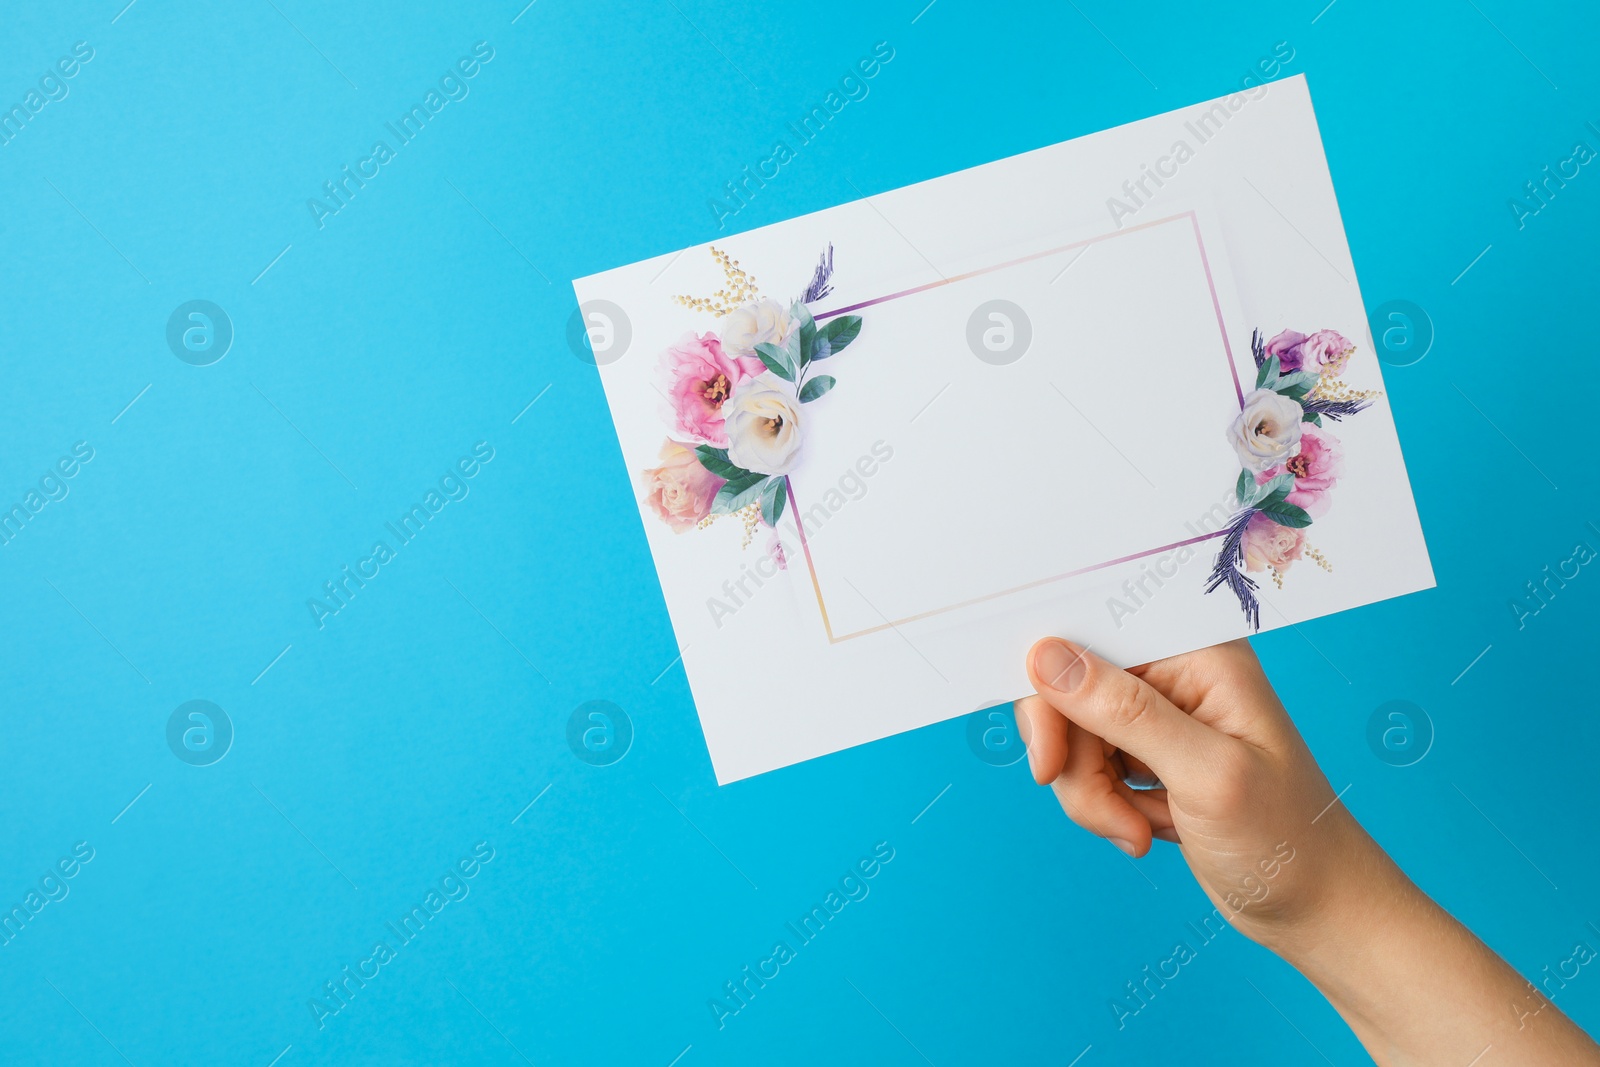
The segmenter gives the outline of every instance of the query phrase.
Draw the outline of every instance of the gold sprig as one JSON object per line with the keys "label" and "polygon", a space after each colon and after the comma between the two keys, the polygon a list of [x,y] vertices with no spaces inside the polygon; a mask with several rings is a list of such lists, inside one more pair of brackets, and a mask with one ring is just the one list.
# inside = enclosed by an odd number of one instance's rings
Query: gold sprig
{"label": "gold sprig", "polygon": [[1327,572],[1331,573],[1333,569],[1330,561],[1317,549],[1307,542],[1304,547],[1305,554],[1310,558],[1322,569]]}
{"label": "gold sprig", "polygon": [[748,548],[761,521],[761,506],[759,502],[754,502],[735,512],[742,521],[744,526],[741,547],[743,549]]}
{"label": "gold sprig", "polygon": [[[743,525],[743,532],[741,548],[748,548],[752,541],[755,533],[762,522],[761,506],[758,500],[730,514],[740,519]],[[719,515],[708,515],[697,524],[697,528],[703,530],[712,526]]]}
{"label": "gold sprig", "polygon": [[740,268],[739,263],[717,248],[710,246],[711,254],[723,271],[725,278],[725,288],[717,290],[711,297],[697,297],[679,294],[672,299],[693,311],[707,311],[719,319],[739,307],[758,299],[760,295],[755,279]]}
{"label": "gold sprig", "polygon": [[1355,390],[1342,380],[1323,375],[1309,393],[1306,398],[1331,401],[1364,401],[1382,395],[1382,390]]}
{"label": "gold sprig", "polygon": [[1271,575],[1275,585],[1279,590],[1283,590],[1283,575],[1276,567],[1269,565],[1267,569]]}

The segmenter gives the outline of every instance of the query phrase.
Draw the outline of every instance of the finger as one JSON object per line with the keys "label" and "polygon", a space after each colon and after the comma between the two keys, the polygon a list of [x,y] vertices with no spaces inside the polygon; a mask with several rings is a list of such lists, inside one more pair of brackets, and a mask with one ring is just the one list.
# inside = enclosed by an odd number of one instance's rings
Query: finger
{"label": "finger", "polygon": [[1132,668],[1128,672],[1152,685],[1178,707],[1192,711],[1196,719],[1217,730],[1263,748],[1273,748],[1296,733],[1248,642],[1242,639]]}
{"label": "finger", "polygon": [[1036,643],[1028,658],[1028,673],[1039,694],[1056,710],[1084,729],[1141,760],[1169,787],[1202,782],[1207,774],[1205,768],[1216,764],[1225,745],[1233,742],[1180,710],[1148,683],[1103,661],[1092,653],[1060,639],[1048,638]]}
{"label": "finger", "polygon": [[1123,796],[1117,792],[1111,770],[1098,740],[1073,722],[1069,727],[1067,762],[1064,771],[1053,783],[1053,790],[1067,815],[1081,827],[1108,840],[1130,856],[1138,857],[1149,850],[1152,829],[1149,821]]}
{"label": "finger", "polygon": [[1167,790],[1161,789],[1137,789],[1129,786],[1123,782],[1113,782],[1113,789],[1149,822],[1153,830],[1172,827],[1174,823],[1168,800]]}
{"label": "finger", "polygon": [[1240,639],[1128,668],[1129,672],[1148,681],[1181,707],[1194,708],[1203,703],[1215,690],[1227,686],[1237,689],[1258,681],[1265,684],[1264,673],[1248,640]]}
{"label": "finger", "polygon": [[1015,702],[1014,711],[1019,733],[1025,746],[1030,769],[1037,784],[1046,785],[1060,775],[1067,759],[1067,720],[1039,696],[1028,696]]}

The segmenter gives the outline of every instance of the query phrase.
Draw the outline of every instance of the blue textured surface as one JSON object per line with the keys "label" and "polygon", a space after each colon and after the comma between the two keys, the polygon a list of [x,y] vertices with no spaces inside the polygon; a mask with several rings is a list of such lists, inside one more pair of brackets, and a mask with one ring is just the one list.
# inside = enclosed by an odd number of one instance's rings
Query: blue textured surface
{"label": "blue textured surface", "polygon": [[[1507,606],[1600,531],[1588,417],[1600,172],[1588,165],[1520,223],[1507,202],[1583,142],[1600,149],[1594,14],[1574,4],[1239,5],[730,3],[719,0],[394,6],[105,0],[10,10],[0,33],[0,104],[9,109],[80,40],[95,54],[1,149],[0,500],[9,509],[82,440],[94,454],[0,550],[8,652],[0,661],[7,771],[0,783],[0,905],[18,904],[79,841],[94,854],[0,950],[0,1062],[89,1064],[574,1063],[1120,1063],[1368,1062],[1331,1009],[1293,971],[1227,931],[1119,1032],[1109,1003],[1211,910],[1171,848],[1136,866],[1073,828],[1019,765],[997,769],[974,757],[958,720],[721,789],[716,788],[595,373],[566,347],[572,278],[719,235],[708,201],[882,40],[896,56],[729,224],[742,230],[1226,93],[1281,41],[1308,77],[1368,308],[1402,298],[1426,308],[1438,336],[1425,360],[1385,372],[1440,588],[1257,640],[1258,649],[1336,789],[1418,881],[1529,975],[1599,941],[1600,863],[1581,786],[1600,750],[1592,675],[1600,579],[1584,568],[1533,615]],[[320,228],[307,205],[480,40],[495,51],[455,99]],[[320,630],[306,605],[480,442],[494,458]],[[882,840],[895,858],[722,1029],[708,1005]],[[494,856],[320,1028],[309,1002],[371,950],[480,841]],[[237,333],[224,360],[201,368],[176,359],[164,339],[169,314],[193,298],[223,306]],[[632,718],[633,749],[610,767],[581,763],[566,742],[568,715],[587,700],[612,700]],[[1395,698],[1424,707],[1438,736],[1421,763],[1396,769],[1367,746],[1368,715]],[[220,763],[188,766],[167,747],[167,717],[192,698],[225,708],[236,735]],[[1584,971],[1555,1000],[1589,1027],[1600,1023],[1600,980]]]}

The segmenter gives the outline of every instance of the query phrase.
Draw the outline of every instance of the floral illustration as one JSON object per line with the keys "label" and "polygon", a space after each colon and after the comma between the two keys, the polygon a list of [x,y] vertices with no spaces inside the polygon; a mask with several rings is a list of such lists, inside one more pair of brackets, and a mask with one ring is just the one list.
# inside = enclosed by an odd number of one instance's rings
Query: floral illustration
{"label": "floral illustration", "polygon": [[[679,304],[724,320],[720,334],[688,332],[661,355],[659,387],[668,404],[669,435],[661,450],[661,465],[640,474],[646,505],[676,532],[708,527],[719,516],[738,515],[744,524],[744,546],[748,546],[759,524],[774,529],[788,502],[787,475],[797,467],[804,443],[807,405],[821,399],[837,382],[831,375],[814,373],[816,364],[841,352],[860,334],[860,317],[839,315],[819,325],[807,306],[831,293],[832,245],[819,260],[806,293],[788,305],[761,295],[754,280],[729,256],[713,247],[711,253],[724,272],[727,286],[709,298],[677,297]],[[781,543],[775,556],[782,566]]]}
{"label": "floral illustration", "polygon": [[661,369],[666,391],[675,415],[674,429],[682,435],[724,447],[728,444],[721,408],[739,384],[762,373],[765,368],[755,357],[740,358],[729,355],[715,335],[708,333],[698,338],[690,331],[663,355]]}
{"label": "floral illustration", "polygon": [[1205,589],[1208,594],[1225,585],[1235,594],[1252,629],[1260,630],[1257,583],[1248,573],[1267,571],[1281,589],[1284,575],[1295,561],[1309,557],[1326,571],[1332,568],[1326,558],[1308,543],[1306,529],[1325,516],[1342,472],[1343,452],[1339,440],[1324,426],[1324,419],[1338,422],[1367,408],[1376,392],[1352,390],[1340,380],[1355,347],[1337,331],[1324,329],[1309,335],[1287,329],[1263,343],[1257,330],[1251,337],[1257,376],[1254,390],[1244,396],[1240,413],[1226,434],[1242,465],[1235,491],[1241,511],[1231,520]]}

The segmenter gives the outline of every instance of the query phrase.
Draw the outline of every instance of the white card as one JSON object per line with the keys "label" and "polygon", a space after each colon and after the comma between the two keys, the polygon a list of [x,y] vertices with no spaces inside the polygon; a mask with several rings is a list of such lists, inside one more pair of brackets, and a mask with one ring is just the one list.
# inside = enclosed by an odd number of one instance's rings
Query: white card
{"label": "white card", "polygon": [[1023,655],[1038,636],[1065,635],[1126,666],[1433,586],[1433,579],[1305,83],[1300,76],[574,282],[719,783],[731,781],[1003,702],[1029,692]]}

